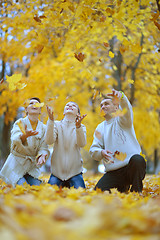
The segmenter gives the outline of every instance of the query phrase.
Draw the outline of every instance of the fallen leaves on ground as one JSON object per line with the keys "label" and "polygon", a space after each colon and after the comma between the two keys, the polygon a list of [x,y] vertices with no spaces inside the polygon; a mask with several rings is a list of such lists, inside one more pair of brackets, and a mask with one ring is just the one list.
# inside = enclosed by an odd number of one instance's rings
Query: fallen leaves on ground
{"label": "fallen leaves on ground", "polygon": [[87,173],[83,175],[86,185],[86,189],[81,188],[77,189],[60,188],[46,184],[50,175],[45,175],[41,177],[44,182],[40,187],[36,186],[28,186],[28,185],[12,187],[5,184],[0,179],[0,239],[36,240],[53,239],[78,240],[82,239],[93,240],[107,239],[140,240],[158,240],[160,236],[160,175],[147,175],[144,181],[144,188],[141,195],[135,192],[126,194],[120,193],[114,188],[111,194],[98,190],[94,191],[94,186],[102,175],[92,175]]}

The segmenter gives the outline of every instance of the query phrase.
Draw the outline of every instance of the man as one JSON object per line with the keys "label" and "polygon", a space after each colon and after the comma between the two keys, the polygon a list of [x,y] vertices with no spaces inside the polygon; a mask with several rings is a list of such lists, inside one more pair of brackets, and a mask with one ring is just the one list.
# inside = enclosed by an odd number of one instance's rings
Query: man
{"label": "man", "polygon": [[[94,139],[92,145],[90,149],[90,153],[92,158],[99,161],[102,159],[104,164],[106,173],[103,176],[98,182],[94,189],[98,188],[103,191],[108,190],[109,192],[111,188],[117,188],[119,192],[124,192],[128,191],[131,184],[131,191],[142,192],[143,186],[142,180],[144,179],[145,175],[146,164],[144,158],[140,155],[141,149],[136,137],[133,125],[133,116],[132,107],[124,93],[117,91],[113,89],[111,93],[106,95],[106,98],[102,100],[101,105],[101,111],[104,113],[105,121],[104,121],[98,125],[94,134]],[[122,112],[118,114],[121,108]]]}

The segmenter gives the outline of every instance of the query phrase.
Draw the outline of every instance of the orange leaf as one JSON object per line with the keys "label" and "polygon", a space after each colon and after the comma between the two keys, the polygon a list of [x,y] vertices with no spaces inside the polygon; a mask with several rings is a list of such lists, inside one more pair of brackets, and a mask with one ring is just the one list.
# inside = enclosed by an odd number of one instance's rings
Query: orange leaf
{"label": "orange leaf", "polygon": [[4,81],[4,79],[1,79],[0,82],[1,85]]}
{"label": "orange leaf", "polygon": [[103,15],[100,19],[100,22],[105,22],[106,18],[107,17]]}
{"label": "orange leaf", "polygon": [[160,24],[158,22],[154,21],[155,26],[160,30]]}
{"label": "orange leaf", "polygon": [[159,15],[159,11],[158,11],[155,13],[150,14],[152,15],[152,19],[149,20],[153,21],[156,21],[158,19]]}
{"label": "orange leaf", "polygon": [[17,123],[17,124],[19,127],[22,133],[25,134],[26,132],[23,124],[21,120],[18,122]]}
{"label": "orange leaf", "polygon": [[109,44],[105,42],[103,42],[103,44],[105,47],[109,47]]}
{"label": "orange leaf", "polygon": [[37,22],[41,23],[41,21],[40,17],[39,17],[36,15],[35,14],[34,20]]}
{"label": "orange leaf", "polygon": [[40,53],[41,53],[44,47],[45,46],[39,44],[39,46],[38,44],[36,48],[39,54]]}
{"label": "orange leaf", "polygon": [[116,151],[114,155],[116,159],[121,160],[119,161],[124,161],[127,155],[128,154],[124,153]]}
{"label": "orange leaf", "polygon": [[79,54],[78,52],[78,56],[75,52],[74,55],[75,53],[75,57],[78,61],[83,62],[83,61],[85,57],[85,55],[80,52]]}

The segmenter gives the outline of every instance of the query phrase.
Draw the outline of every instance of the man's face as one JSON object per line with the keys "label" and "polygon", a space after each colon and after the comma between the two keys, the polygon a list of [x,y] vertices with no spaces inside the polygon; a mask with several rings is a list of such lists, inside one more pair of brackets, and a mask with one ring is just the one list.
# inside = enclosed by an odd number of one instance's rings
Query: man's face
{"label": "man's face", "polygon": [[106,115],[110,115],[117,110],[117,106],[113,104],[112,100],[110,99],[106,99],[102,100],[102,101],[100,105],[101,107],[101,111],[103,111],[105,115],[106,117]]}
{"label": "man's face", "polygon": [[69,114],[71,114],[75,116],[76,117],[78,113],[78,105],[77,107],[76,103],[72,102],[68,102],[65,106],[64,111],[64,115]]}
{"label": "man's face", "polygon": [[36,114],[39,115],[41,111],[40,107],[34,107],[34,104],[39,103],[37,100],[33,99],[31,99],[27,108],[26,109],[26,113],[28,113],[28,115],[32,115]]}

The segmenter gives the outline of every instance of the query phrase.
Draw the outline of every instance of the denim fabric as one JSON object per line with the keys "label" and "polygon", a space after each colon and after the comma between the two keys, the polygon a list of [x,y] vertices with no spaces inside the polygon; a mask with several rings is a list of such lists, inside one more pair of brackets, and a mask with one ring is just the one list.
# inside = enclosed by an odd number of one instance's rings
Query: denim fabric
{"label": "denim fabric", "polygon": [[52,174],[51,175],[49,180],[48,183],[52,185],[57,185],[59,187],[68,187],[68,188],[72,187],[76,188],[76,189],[80,187],[85,188],[85,184],[83,178],[82,173],[79,174],[65,181],[63,181]]}
{"label": "denim fabric", "polygon": [[26,182],[28,184],[32,186],[33,185],[37,185],[38,186],[43,182],[40,180],[35,178],[28,174],[26,174],[21,178],[19,179],[17,183],[18,185],[22,185]]}

